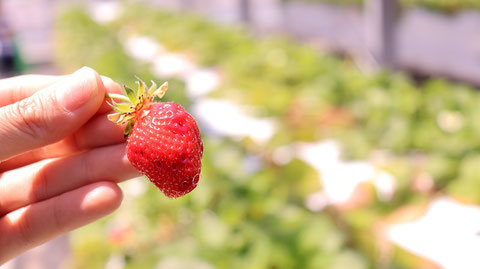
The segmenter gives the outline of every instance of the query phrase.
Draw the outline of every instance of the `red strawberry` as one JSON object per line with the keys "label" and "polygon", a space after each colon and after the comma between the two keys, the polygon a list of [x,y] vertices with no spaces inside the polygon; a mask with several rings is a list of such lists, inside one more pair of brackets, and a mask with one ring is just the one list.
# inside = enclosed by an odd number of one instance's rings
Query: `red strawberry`
{"label": "red strawberry", "polygon": [[201,168],[201,160],[203,152],[203,146],[199,130],[195,121],[180,105],[171,102],[165,103],[153,102],[153,97],[162,97],[169,86],[165,83],[158,90],[154,82],[148,91],[144,82],[140,80],[138,90],[135,91],[125,87],[125,96],[110,93],[108,97],[122,100],[125,102],[110,104],[117,113],[109,115],[110,120],[122,124],[127,123],[125,133],[127,137],[127,156],[132,165],[147,177],[168,197],[180,197],[192,191],[198,184]]}

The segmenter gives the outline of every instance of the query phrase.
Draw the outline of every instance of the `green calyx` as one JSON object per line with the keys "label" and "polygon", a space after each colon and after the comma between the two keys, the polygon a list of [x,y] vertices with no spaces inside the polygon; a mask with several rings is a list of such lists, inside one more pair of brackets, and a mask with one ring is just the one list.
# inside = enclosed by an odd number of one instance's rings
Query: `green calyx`
{"label": "green calyx", "polygon": [[[123,135],[128,136],[131,131],[139,112],[140,112],[143,107],[152,102],[155,97],[163,98],[168,88],[168,82],[166,82],[159,87],[152,81],[152,85],[147,90],[147,85],[140,78],[136,77],[137,79],[136,83],[138,86],[136,90],[134,90],[124,85],[123,94],[116,94],[112,93],[106,94],[106,98],[111,98],[111,103],[107,101],[107,104],[113,109],[115,113],[109,114],[107,119],[117,124],[127,124]],[[115,99],[122,101],[120,102],[115,102]]]}

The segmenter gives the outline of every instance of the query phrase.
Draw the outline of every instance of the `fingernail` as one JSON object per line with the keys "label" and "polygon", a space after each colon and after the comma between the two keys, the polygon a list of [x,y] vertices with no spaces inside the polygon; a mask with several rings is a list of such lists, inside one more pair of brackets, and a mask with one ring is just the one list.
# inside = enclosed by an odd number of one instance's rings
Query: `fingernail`
{"label": "fingernail", "polygon": [[71,75],[66,77],[66,81],[56,93],[58,102],[66,109],[70,111],[75,111],[83,106],[95,97],[98,93],[98,86],[92,69],[88,67],[83,67]]}
{"label": "fingernail", "polygon": [[104,85],[111,84],[115,83],[112,79],[106,76],[103,76],[102,74],[101,78]]}
{"label": "fingernail", "polygon": [[110,78],[105,76],[101,76],[102,81],[106,91],[112,93],[121,93],[122,91],[122,89],[120,85]]}

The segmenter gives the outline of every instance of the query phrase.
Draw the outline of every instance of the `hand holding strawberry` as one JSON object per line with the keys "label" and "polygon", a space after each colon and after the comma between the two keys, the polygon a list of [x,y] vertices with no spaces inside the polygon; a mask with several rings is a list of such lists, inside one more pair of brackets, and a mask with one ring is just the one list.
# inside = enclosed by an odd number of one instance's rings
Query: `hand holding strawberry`
{"label": "hand holding strawberry", "polygon": [[0,80],[0,180],[0,264],[24,251],[47,241],[59,235],[89,223],[114,211],[121,204],[122,194],[117,182],[138,176],[138,171],[131,165],[126,156],[126,145],[121,128],[110,123],[105,114],[111,111],[104,101],[105,93],[121,92],[120,86],[108,78],[99,76],[95,71],[89,68],[83,68],[73,74],[64,76],[51,76],[29,75]]}

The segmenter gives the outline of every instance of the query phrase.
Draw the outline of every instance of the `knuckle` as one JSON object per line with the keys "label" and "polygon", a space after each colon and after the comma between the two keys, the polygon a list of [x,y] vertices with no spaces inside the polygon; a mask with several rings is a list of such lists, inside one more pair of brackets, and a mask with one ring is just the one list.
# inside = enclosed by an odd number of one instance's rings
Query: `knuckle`
{"label": "knuckle", "polygon": [[63,233],[65,228],[64,219],[64,212],[61,199],[60,199],[58,195],[57,197],[53,198],[53,203],[52,216],[52,225],[55,230],[61,232],[59,233]]}
{"label": "knuckle", "polygon": [[21,133],[25,135],[30,138],[35,139],[42,138],[53,131],[50,125],[46,123],[49,121],[48,116],[47,109],[45,106],[44,102],[41,101],[37,95],[32,96],[32,97],[24,99],[9,106],[9,112],[7,109],[7,113],[6,117],[8,122],[12,125]]}
{"label": "knuckle", "polygon": [[[16,224],[17,232],[20,238],[19,239],[26,244],[30,244],[32,240],[32,235],[34,232],[33,226],[32,214],[25,213],[21,217]],[[27,209],[24,210],[28,210],[28,207]]]}
{"label": "knuckle", "polygon": [[33,177],[35,181],[35,188],[32,189],[32,199],[35,201],[41,201],[46,198],[50,188],[49,179],[49,172],[48,165],[46,165],[46,166],[38,170],[33,176]]}
{"label": "knuckle", "polygon": [[92,164],[89,151],[87,153],[79,155],[79,168],[82,174],[83,174],[89,183],[92,178]]}
{"label": "knuckle", "polygon": [[74,151],[79,151],[85,148],[85,143],[83,137],[78,134],[78,132],[75,132],[71,137],[70,141],[70,145],[69,145],[73,152]]}

